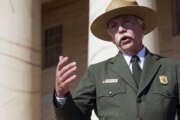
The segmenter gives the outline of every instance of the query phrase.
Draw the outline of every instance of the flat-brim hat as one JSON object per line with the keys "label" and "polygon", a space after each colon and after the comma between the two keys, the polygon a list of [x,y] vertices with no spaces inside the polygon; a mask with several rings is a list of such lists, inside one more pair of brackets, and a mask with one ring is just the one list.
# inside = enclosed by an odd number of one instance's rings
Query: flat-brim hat
{"label": "flat-brim hat", "polygon": [[141,6],[139,6],[135,0],[112,0],[108,7],[106,9],[105,13],[104,13],[98,17],[92,22],[91,26],[91,30],[94,35],[99,38],[108,41],[112,41],[112,37],[108,34],[107,29],[107,23],[113,18],[117,16],[130,15],[137,16],[143,19],[146,27],[145,34],[146,34],[152,31],[157,25],[157,12],[152,9],[147,7]]}

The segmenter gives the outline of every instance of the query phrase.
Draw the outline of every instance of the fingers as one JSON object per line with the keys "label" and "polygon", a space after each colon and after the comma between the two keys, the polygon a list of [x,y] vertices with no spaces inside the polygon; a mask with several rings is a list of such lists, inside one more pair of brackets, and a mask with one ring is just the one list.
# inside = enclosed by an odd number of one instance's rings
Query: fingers
{"label": "fingers", "polygon": [[70,64],[66,66],[59,72],[58,76],[59,74],[61,82],[63,82],[71,76],[73,75],[73,74],[77,69],[77,67],[73,65],[70,65]]}
{"label": "fingers", "polygon": [[61,67],[63,68],[59,70],[58,75],[59,76],[65,74],[66,72],[75,71],[77,67],[76,64],[76,62],[73,62],[69,64],[63,67]]}
{"label": "fingers", "polygon": [[59,86],[62,88],[63,88],[67,86],[69,87],[69,84],[76,79],[77,76],[75,75],[73,75],[70,77]]}
{"label": "fingers", "polygon": [[69,58],[67,57],[60,56],[59,58],[59,62],[57,66],[56,72],[61,69],[62,69],[62,68],[67,62]]}
{"label": "fingers", "polygon": [[67,63],[69,58],[67,57],[60,56],[59,58],[59,62],[56,69],[56,89],[57,95],[62,96],[66,94],[69,90],[69,84],[76,79],[76,75],[74,75],[74,73],[77,69],[76,62],[72,62],[68,64]]}
{"label": "fingers", "polygon": [[59,60],[60,60],[57,67],[56,72],[56,77],[59,77],[63,79],[67,78],[67,76],[68,76],[74,72],[75,72],[77,68],[76,63],[77,62],[72,62],[66,65],[65,64],[67,63],[68,59],[68,57],[66,57],[60,56]]}

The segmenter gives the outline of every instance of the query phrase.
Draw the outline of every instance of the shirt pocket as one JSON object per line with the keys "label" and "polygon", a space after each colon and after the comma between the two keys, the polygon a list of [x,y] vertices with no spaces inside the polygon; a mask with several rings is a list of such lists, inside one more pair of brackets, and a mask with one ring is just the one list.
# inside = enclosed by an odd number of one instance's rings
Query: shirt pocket
{"label": "shirt pocket", "polygon": [[160,96],[164,98],[174,99],[177,98],[176,96],[171,93],[167,90],[152,90],[151,93],[155,95]]}
{"label": "shirt pocket", "polygon": [[97,105],[98,115],[100,116],[104,116],[105,114],[105,117],[110,116],[118,116],[119,113],[118,112],[116,113],[117,112],[112,112],[111,109],[114,109],[119,108],[121,102],[122,104],[123,102],[125,97],[123,96],[126,96],[126,91],[127,93],[126,87],[126,83],[125,85],[124,81],[118,80],[118,82],[116,83],[101,83],[101,85],[97,86],[96,96],[97,100],[96,98]]}
{"label": "shirt pocket", "polygon": [[[165,116],[163,117],[168,116],[170,116],[175,113],[175,111],[177,104],[177,96],[169,91],[165,89],[154,89],[153,91],[152,89],[146,97],[146,109],[154,109],[154,112],[157,112],[162,111],[160,115]],[[169,112],[170,111],[172,112]]]}
{"label": "shirt pocket", "polygon": [[177,98],[176,94],[177,95],[176,91],[177,92],[176,82],[172,82],[174,81],[169,77],[168,79],[168,83],[166,84],[161,83],[161,81],[158,77],[154,82],[154,83],[151,88],[149,92],[155,96],[159,98],[166,99],[173,99]]}
{"label": "shirt pocket", "polygon": [[111,97],[115,96],[119,94],[125,94],[126,92],[126,87],[125,83],[121,80],[120,81],[119,79],[117,83],[102,83],[99,87],[98,85],[97,96],[98,98],[103,97]]}
{"label": "shirt pocket", "polygon": [[97,97],[99,98],[104,97],[113,97],[119,94],[125,94],[126,92],[125,86],[121,86],[111,85],[106,85],[100,88],[102,89],[97,93]]}

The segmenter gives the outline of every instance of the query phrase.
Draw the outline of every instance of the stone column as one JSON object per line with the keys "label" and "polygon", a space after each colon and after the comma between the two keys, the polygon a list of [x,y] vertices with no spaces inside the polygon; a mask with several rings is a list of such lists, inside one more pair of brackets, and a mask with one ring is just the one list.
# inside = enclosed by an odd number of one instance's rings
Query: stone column
{"label": "stone column", "polygon": [[[108,58],[116,55],[118,51],[115,46],[112,42],[107,42],[97,38],[91,33],[90,29],[88,30],[90,31],[89,34],[88,51],[88,65],[90,65],[104,60]],[[105,11],[106,8],[111,1],[109,0],[105,1],[99,0],[89,0],[90,4],[90,10],[89,25],[91,25],[91,24],[95,18]],[[92,120],[98,120],[98,119],[93,111],[92,116]]]}
{"label": "stone column", "polygon": [[40,0],[2,0],[0,3],[0,120],[14,120],[12,119],[21,120],[41,120],[41,86],[40,88],[41,80],[41,34],[40,30],[41,16],[41,10],[40,6],[41,2]]}
{"label": "stone column", "polygon": [[[88,63],[89,65],[95,63],[99,62],[110,57],[115,55],[116,53],[117,55],[117,51],[118,51],[115,46],[112,42],[107,42],[97,38],[92,34],[90,30],[89,31],[89,35],[88,52]],[[89,25],[91,25],[91,24],[95,18],[105,11],[106,8],[111,1],[109,0],[105,1],[97,0],[99,1],[95,0],[89,0],[90,2],[90,8],[89,6],[90,10]]]}
{"label": "stone column", "polygon": [[[147,35],[146,34],[143,40],[144,45],[152,52],[154,53],[158,53],[156,54],[160,53],[159,40],[159,31],[157,27],[156,29],[152,31],[152,32]],[[144,6],[151,8],[155,10],[157,10],[157,0],[137,0],[138,4]]]}

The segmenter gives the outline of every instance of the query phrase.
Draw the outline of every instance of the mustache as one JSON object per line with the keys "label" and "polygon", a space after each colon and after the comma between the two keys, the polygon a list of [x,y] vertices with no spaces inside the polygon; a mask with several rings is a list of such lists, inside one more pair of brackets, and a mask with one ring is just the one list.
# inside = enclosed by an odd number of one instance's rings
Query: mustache
{"label": "mustache", "polygon": [[118,39],[118,43],[125,37],[130,37],[128,38],[134,39],[134,37],[130,34],[126,32],[127,33],[123,33],[119,35],[117,41]]}

